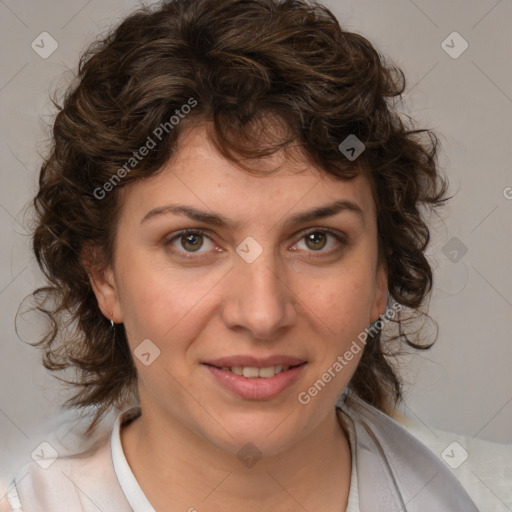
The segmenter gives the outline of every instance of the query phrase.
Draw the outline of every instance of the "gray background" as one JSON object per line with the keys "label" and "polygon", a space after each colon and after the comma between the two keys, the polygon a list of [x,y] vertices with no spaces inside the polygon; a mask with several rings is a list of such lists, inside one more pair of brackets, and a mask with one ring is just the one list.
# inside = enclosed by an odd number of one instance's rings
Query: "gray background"
{"label": "gray background", "polygon": [[[419,126],[435,129],[443,144],[440,162],[450,179],[454,199],[444,211],[444,221],[436,221],[429,254],[435,267],[436,281],[429,312],[439,322],[439,338],[432,351],[408,356],[402,362],[408,385],[404,413],[430,428],[438,428],[502,443],[512,443],[512,330],[510,320],[512,309],[512,178],[510,159],[512,99],[511,46],[512,1],[508,0],[457,1],[393,0],[384,2],[376,0],[344,1],[326,1],[346,28],[363,34],[403,69],[409,82],[403,108],[417,119]],[[57,381],[48,376],[40,364],[40,352],[20,342],[14,330],[14,318],[19,304],[42,280],[29,247],[24,208],[35,193],[40,162],[39,152],[45,152],[50,114],[49,91],[66,84],[84,46],[139,3],[126,0],[31,0],[7,0],[0,2],[1,77],[0,82],[1,127],[0,244],[0,482],[11,476],[12,468],[29,461],[31,452],[54,426],[64,394]],[[30,45],[45,30],[58,42],[58,49],[46,59],[41,58]],[[440,44],[455,30],[470,46],[457,58],[452,58]],[[20,325],[22,338],[38,332],[38,324]],[[462,48],[460,39],[447,39],[453,53]]]}

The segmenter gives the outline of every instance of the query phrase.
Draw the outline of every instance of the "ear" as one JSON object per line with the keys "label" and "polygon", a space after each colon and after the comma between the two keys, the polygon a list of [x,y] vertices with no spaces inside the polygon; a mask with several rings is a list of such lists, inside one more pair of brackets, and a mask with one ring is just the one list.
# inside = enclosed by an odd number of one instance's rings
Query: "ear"
{"label": "ear", "polygon": [[84,252],[84,256],[82,259],[82,264],[86,270],[99,307],[104,316],[115,323],[123,323],[123,317],[120,305],[119,294],[118,288],[113,270],[111,267],[100,269],[96,262],[98,261],[97,256],[98,252],[97,248],[90,248]]}
{"label": "ear", "polygon": [[387,307],[388,295],[388,278],[386,265],[381,261],[378,266],[375,278],[375,289],[370,322],[375,322],[379,317],[385,313]]}

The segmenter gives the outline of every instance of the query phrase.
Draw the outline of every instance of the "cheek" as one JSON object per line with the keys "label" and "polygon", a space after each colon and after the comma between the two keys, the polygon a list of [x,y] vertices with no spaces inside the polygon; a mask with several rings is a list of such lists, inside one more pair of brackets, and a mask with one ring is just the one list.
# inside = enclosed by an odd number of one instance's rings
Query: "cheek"
{"label": "cheek", "polygon": [[217,272],[200,275],[192,269],[171,270],[141,258],[132,258],[120,274],[120,300],[125,326],[134,343],[140,338],[150,338],[163,347],[169,339],[177,340],[194,336],[201,329],[201,320],[207,317],[206,311],[211,307],[214,295],[211,291],[223,276]]}
{"label": "cheek", "polygon": [[304,290],[302,294],[305,304],[324,321],[333,336],[344,336],[348,333],[353,334],[368,326],[371,313],[374,293],[374,283],[372,270],[369,265],[359,264],[342,268],[337,272],[333,272],[319,280],[309,283],[308,291]]}

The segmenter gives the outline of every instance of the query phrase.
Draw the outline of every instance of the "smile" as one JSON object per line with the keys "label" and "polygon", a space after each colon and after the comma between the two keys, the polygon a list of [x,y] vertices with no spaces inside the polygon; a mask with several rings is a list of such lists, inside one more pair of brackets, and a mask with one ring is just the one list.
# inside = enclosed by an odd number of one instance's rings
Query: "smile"
{"label": "smile", "polygon": [[305,361],[294,366],[276,365],[259,367],[245,366],[223,366],[219,367],[205,363],[203,365],[213,377],[216,384],[221,386],[221,388],[238,397],[247,400],[268,400],[278,396],[297,382],[307,364]]}
{"label": "smile", "polygon": [[231,372],[237,375],[242,376],[248,378],[269,378],[282,372],[289,370],[291,366],[276,365],[272,366],[264,367],[260,368],[247,366],[246,367],[238,366],[229,367],[225,366],[221,367],[215,367],[223,370],[221,371]]}

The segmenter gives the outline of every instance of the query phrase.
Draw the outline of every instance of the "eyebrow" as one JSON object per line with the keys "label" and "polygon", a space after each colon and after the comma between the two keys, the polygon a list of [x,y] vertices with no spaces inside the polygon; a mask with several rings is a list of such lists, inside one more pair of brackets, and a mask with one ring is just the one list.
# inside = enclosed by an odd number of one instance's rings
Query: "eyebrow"
{"label": "eyebrow", "polygon": [[[185,216],[193,220],[220,227],[224,227],[234,229],[237,224],[223,215],[216,213],[209,213],[190,206],[182,205],[167,205],[152,209],[145,215],[141,221],[142,224],[157,216],[172,214]],[[364,223],[364,213],[360,206],[353,202],[348,200],[339,200],[332,203],[314,208],[295,215],[291,217],[286,221],[286,225],[294,225],[308,222],[333,216],[344,211],[352,212],[358,215]]]}

